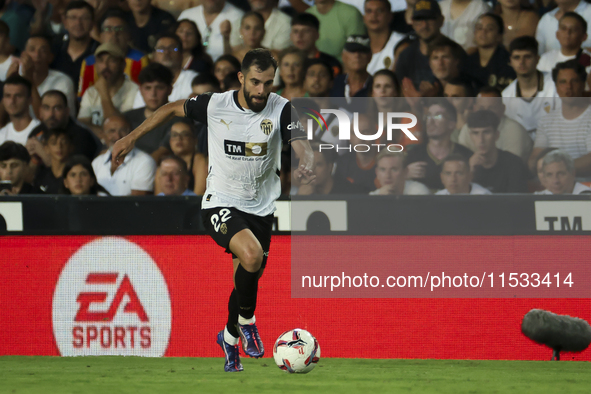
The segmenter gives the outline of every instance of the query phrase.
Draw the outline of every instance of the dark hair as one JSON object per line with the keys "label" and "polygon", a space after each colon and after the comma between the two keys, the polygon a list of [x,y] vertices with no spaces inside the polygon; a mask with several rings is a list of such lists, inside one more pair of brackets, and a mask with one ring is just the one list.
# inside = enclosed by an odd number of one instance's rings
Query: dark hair
{"label": "dark hair", "polygon": [[304,76],[305,76],[309,68],[315,65],[322,65],[328,72],[331,80],[334,80],[334,71],[332,67],[329,63],[324,60],[315,58],[307,58],[304,62],[303,72]]}
{"label": "dark hair", "polygon": [[109,195],[111,194],[99,184],[98,184],[96,176],[93,169],[90,160],[86,156],[82,155],[73,155],[67,162],[62,173],[62,181],[60,187],[60,194],[71,194],[71,191],[65,187],[63,180],[66,179],[68,174],[75,166],[80,165],[84,167],[88,171],[90,175],[94,180],[94,185],[90,189],[90,195],[97,195],[99,191]]}
{"label": "dark hair", "polygon": [[456,152],[457,153],[452,153],[442,160],[440,173],[441,172],[443,172],[443,169],[446,162],[458,161],[464,163],[469,172],[470,171],[470,167],[469,160],[468,158],[461,154]]}
{"label": "dark hair", "polygon": [[[402,92],[400,84],[398,79],[395,73],[392,71],[388,69],[381,69],[374,73],[373,77],[374,81],[376,77],[380,76],[384,76],[389,77],[392,81],[396,91],[400,97]],[[370,89],[371,90],[373,90],[373,83]]]}
{"label": "dark hair", "polygon": [[166,32],[162,34],[158,36],[158,37],[154,43],[154,50],[158,41],[164,38],[172,39],[173,40],[177,43],[179,51],[183,52],[182,51],[182,42],[179,36],[173,33],[166,33]]}
{"label": "dark hair", "polygon": [[509,53],[511,54],[517,50],[526,50],[538,55],[538,48],[539,46],[537,41],[534,37],[528,36],[522,36],[516,38],[510,43],[509,48]]}
{"label": "dark hair", "polygon": [[5,21],[0,20],[0,35],[7,36],[11,35],[10,34],[10,29],[8,25]]}
{"label": "dark hair", "polygon": [[503,35],[504,33],[504,22],[501,16],[492,12],[488,12],[483,14],[482,14],[477,18],[480,19],[487,17],[493,19],[497,26],[499,35]]}
{"label": "dark hair", "polygon": [[577,59],[574,59],[559,63],[558,62],[552,71],[552,78],[555,84],[557,81],[558,75],[560,70],[565,70],[569,69],[575,72],[582,82],[585,82],[587,78],[587,73],[585,68]]}
{"label": "dark hair", "polygon": [[224,78],[221,85],[225,88],[223,89],[228,90],[229,87],[233,85],[240,85],[240,82],[237,73],[228,73]]}
{"label": "dark hair", "polygon": [[25,87],[27,91],[27,97],[31,98],[32,90],[32,83],[23,77],[17,74],[13,74],[4,81],[4,86],[9,85],[20,85]]}
{"label": "dark hair", "polygon": [[159,63],[151,63],[143,68],[139,74],[138,79],[139,84],[141,85],[145,83],[158,82],[164,83],[169,86],[172,86],[173,78],[174,78],[172,72],[165,66]]}
{"label": "dark hair", "polygon": [[502,93],[496,87],[490,86],[483,86],[478,92],[478,94],[493,94],[498,97],[502,97]]}
{"label": "dark hair", "polygon": [[69,106],[68,105],[68,101],[66,95],[61,91],[53,89],[53,90],[46,91],[41,97],[41,102],[46,97],[50,96],[54,96],[59,97],[62,101],[65,107]]}
{"label": "dark hair", "polygon": [[51,137],[55,136],[56,138],[62,135],[67,137],[68,140],[71,145],[73,142],[71,134],[65,129],[63,128],[52,128],[47,130],[47,131],[43,133],[43,140],[44,144],[47,144]]}
{"label": "dark hair", "polygon": [[383,4],[386,5],[388,13],[389,12],[390,12],[392,8],[391,3],[389,0],[365,0],[364,3],[364,4],[368,2],[369,1],[378,1]]}
{"label": "dark hair", "polygon": [[41,39],[45,40],[51,51],[52,47],[52,39],[48,35],[42,34],[33,34],[28,37],[27,42],[32,39]]}
{"label": "dark hair", "polygon": [[457,114],[456,109],[453,105],[448,99],[444,98],[429,98],[424,101],[425,106],[428,110],[431,106],[437,105],[441,106],[448,115],[450,120],[457,121]]}
{"label": "dark hair", "polygon": [[291,26],[300,25],[308,26],[313,28],[317,30],[319,30],[320,26],[320,23],[317,17],[309,13],[304,12],[296,15],[292,18],[291,22]]}
{"label": "dark hair", "polygon": [[588,28],[588,24],[586,20],[579,14],[576,12],[571,11],[563,14],[564,15],[560,18],[560,22],[561,21],[566,18],[569,17],[576,19],[581,25],[584,34],[585,33],[586,33]]}
{"label": "dark hair", "polygon": [[241,70],[245,76],[253,65],[257,70],[264,71],[268,70],[271,66],[276,72],[278,65],[276,60],[273,56],[271,52],[267,49],[261,48],[257,48],[259,49],[254,49],[247,52],[242,62]]}
{"label": "dark hair", "polygon": [[258,12],[254,11],[248,11],[250,12],[246,12],[241,19],[241,26],[245,19],[252,16],[256,17],[263,25],[265,24],[265,20],[263,16]]}
{"label": "dark hair", "polygon": [[174,118],[170,125],[170,129],[176,124],[181,123],[186,125],[189,127],[190,131],[194,138],[197,138],[197,132],[198,130],[195,124],[195,122],[188,118]]}
{"label": "dark hair", "polygon": [[454,78],[447,82],[450,84],[456,86],[460,86],[464,88],[465,92],[465,97],[475,97],[474,90],[472,83],[468,80],[464,78],[458,77],[460,78]]}
{"label": "dark hair", "polygon": [[166,160],[172,160],[176,162],[179,166],[181,170],[181,172],[185,175],[189,175],[189,171],[186,162],[181,158],[175,155],[169,155],[164,157],[159,161],[158,166],[160,167],[162,163]]}
{"label": "dark hair", "polygon": [[128,29],[128,24],[127,19],[125,13],[121,10],[117,8],[111,8],[106,11],[106,12],[100,21],[99,26],[102,29],[104,22],[109,18],[117,18],[121,19],[124,23],[126,29]]}
{"label": "dark hair", "polygon": [[225,61],[229,63],[233,66],[236,71],[240,71],[241,67],[240,61],[235,57],[234,56],[229,54],[226,54],[221,56],[215,61],[214,66],[220,62]]}
{"label": "dark hair", "polygon": [[310,144],[313,151],[321,153],[327,163],[333,163],[333,164],[337,161],[338,157],[338,155],[334,150],[330,149],[328,149],[320,150],[320,142],[315,141],[311,141]]}
{"label": "dark hair", "polygon": [[487,110],[478,110],[470,113],[467,118],[467,124],[469,128],[483,128],[492,127],[495,132],[498,128],[500,121],[498,117],[494,112]]}
{"label": "dark hair", "polygon": [[428,53],[428,57],[430,58],[433,52],[437,50],[440,50],[445,48],[449,48],[452,56],[458,60],[462,60],[466,55],[464,49],[459,44],[445,36],[441,35],[441,36],[437,38],[430,43]]}
{"label": "dark hair", "polygon": [[202,36],[196,24],[193,20],[187,19],[183,19],[178,21],[176,26],[175,31],[179,28],[181,23],[187,23],[191,25],[195,29],[196,37],[196,46],[192,49],[191,53],[195,59],[196,58],[207,60],[208,63],[213,64],[213,62],[210,56],[206,54],[202,41]]}
{"label": "dark hair", "polygon": [[0,161],[4,161],[12,159],[17,159],[29,164],[31,158],[29,153],[26,147],[21,144],[8,140],[3,143],[0,147]]}
{"label": "dark hair", "polygon": [[64,13],[65,16],[70,10],[82,9],[86,9],[90,12],[91,16],[91,17],[94,21],[94,9],[88,2],[81,0],[74,0],[67,4]]}
{"label": "dark hair", "polygon": [[217,78],[214,76],[208,73],[201,73],[196,76],[192,79],[191,85],[192,87],[198,85],[211,85],[218,91],[222,90],[221,89],[220,84]]}

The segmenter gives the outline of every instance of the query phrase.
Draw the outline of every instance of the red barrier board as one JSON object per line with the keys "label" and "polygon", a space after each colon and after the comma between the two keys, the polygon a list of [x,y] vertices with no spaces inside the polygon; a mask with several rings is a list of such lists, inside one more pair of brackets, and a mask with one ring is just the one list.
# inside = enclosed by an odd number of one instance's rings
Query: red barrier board
{"label": "red barrier board", "polygon": [[[227,300],[231,290],[231,260],[210,238],[203,236],[88,237],[84,236],[12,237],[0,237],[1,262],[0,311],[0,355],[98,355],[115,354],[155,356],[219,357],[221,353],[214,338],[226,321]],[[393,299],[307,298],[291,298],[291,245],[289,236],[275,236],[272,242],[268,265],[260,284],[256,318],[269,355],[274,341],[283,331],[298,327],[306,329],[316,336],[322,348],[322,357],[385,358],[499,359],[545,360],[550,359],[551,351],[530,341],[520,333],[521,318],[534,307],[591,320],[588,299],[547,299],[531,298],[509,299],[399,298]],[[443,237],[405,237],[411,248],[428,248],[443,262],[455,259],[453,247],[465,237],[447,237],[451,243],[436,242]],[[565,237],[512,237],[528,243],[563,242]],[[591,360],[589,350],[579,354],[565,354],[562,359]],[[587,261],[582,248],[579,256],[575,250],[569,257]],[[588,243],[588,237],[568,238],[573,242]],[[487,237],[471,237],[475,241],[485,244]],[[558,262],[566,257],[549,255]]]}

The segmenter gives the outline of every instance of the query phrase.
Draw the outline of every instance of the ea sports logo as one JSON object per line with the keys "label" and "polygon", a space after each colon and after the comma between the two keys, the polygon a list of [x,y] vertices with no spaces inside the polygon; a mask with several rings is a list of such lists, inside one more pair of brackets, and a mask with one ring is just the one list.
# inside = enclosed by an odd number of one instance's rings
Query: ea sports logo
{"label": "ea sports logo", "polygon": [[137,245],[122,238],[107,237],[95,240],[81,247],[69,260],[62,271],[54,292],[52,307],[53,331],[61,356],[106,355],[163,356],[167,348],[171,330],[171,304],[168,290],[164,277],[150,255]]}

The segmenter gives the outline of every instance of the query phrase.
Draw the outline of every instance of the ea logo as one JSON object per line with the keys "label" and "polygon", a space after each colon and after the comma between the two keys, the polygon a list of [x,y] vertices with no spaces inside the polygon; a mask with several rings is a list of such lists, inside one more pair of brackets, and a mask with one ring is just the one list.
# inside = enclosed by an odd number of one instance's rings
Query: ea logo
{"label": "ea logo", "polygon": [[163,356],[167,348],[171,330],[171,304],[168,290],[164,277],[150,255],[137,245],[122,238],[107,237],[95,240],[85,245],[73,254],[62,271],[54,292],[52,307],[53,333],[61,356],[106,355]]}

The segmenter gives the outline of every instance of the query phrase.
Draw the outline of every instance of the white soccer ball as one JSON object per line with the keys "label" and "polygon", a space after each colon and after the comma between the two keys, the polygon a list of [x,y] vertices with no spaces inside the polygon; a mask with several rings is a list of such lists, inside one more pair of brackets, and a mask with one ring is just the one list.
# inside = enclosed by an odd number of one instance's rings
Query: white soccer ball
{"label": "white soccer ball", "polygon": [[290,373],[307,373],[314,369],[320,358],[320,347],[317,340],[308,331],[301,329],[295,329],[287,331],[280,335],[275,344],[273,350],[273,355],[275,362],[280,369]]}

